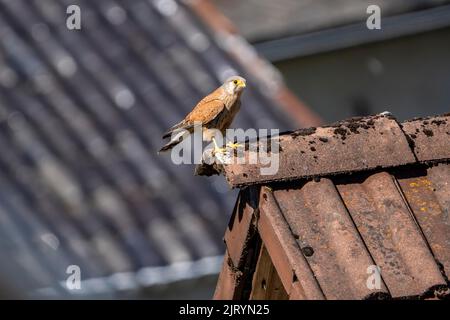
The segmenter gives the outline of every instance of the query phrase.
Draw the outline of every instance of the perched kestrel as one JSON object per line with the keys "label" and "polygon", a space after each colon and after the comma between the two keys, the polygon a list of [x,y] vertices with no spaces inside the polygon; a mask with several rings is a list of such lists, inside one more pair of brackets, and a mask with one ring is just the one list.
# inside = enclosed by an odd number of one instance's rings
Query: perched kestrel
{"label": "perched kestrel", "polygon": [[[220,130],[223,136],[225,136],[225,131],[231,124],[240,107],[240,97],[244,88],[246,87],[246,80],[239,76],[234,76],[229,78],[217,89],[202,99],[188,115],[180,122],[169,129],[163,136],[163,138],[171,137],[171,139],[166,145],[161,148],[160,152],[167,151],[171,149],[182,141],[187,136],[194,131],[194,125],[201,123],[204,141],[214,141],[215,152],[224,151],[218,146],[214,137],[216,130]],[[228,143],[227,146],[234,148],[238,147],[238,144]]]}

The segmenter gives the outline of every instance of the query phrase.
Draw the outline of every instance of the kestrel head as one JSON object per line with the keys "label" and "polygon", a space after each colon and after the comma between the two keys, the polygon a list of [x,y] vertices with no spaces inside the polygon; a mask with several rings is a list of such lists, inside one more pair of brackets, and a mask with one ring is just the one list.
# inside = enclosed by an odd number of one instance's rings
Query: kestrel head
{"label": "kestrel head", "polygon": [[228,94],[234,95],[235,94],[242,92],[242,91],[246,86],[246,81],[243,77],[237,76],[234,76],[227,78],[222,86]]}

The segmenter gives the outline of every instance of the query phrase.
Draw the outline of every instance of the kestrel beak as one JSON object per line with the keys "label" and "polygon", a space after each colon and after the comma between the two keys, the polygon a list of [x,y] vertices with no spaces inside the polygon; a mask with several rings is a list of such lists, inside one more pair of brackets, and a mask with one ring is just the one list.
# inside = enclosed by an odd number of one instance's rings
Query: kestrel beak
{"label": "kestrel beak", "polygon": [[241,80],[238,80],[238,86],[244,88],[246,87],[246,85],[245,81]]}

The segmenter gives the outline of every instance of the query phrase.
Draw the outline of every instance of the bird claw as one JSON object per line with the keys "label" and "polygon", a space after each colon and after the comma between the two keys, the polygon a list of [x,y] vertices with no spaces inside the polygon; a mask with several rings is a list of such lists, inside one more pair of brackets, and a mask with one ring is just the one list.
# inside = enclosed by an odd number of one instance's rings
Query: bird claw
{"label": "bird claw", "polygon": [[224,148],[215,147],[213,151],[213,155],[218,154],[224,154],[228,151],[226,150],[228,149]]}
{"label": "bird claw", "polygon": [[228,142],[225,147],[221,148],[216,145],[212,151],[212,155],[216,158],[219,163],[224,164],[229,164],[231,163],[232,153],[228,150],[230,149],[235,150],[241,147],[245,147],[241,144],[237,143]]}
{"label": "bird claw", "polygon": [[233,150],[244,147],[244,145],[237,143],[228,142],[226,146],[227,147],[233,149]]}

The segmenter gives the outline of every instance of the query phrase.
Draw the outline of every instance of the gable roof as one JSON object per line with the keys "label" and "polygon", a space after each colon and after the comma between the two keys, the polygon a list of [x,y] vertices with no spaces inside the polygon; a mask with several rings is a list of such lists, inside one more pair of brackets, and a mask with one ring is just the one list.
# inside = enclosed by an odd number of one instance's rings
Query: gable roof
{"label": "gable roof", "polygon": [[[253,166],[225,165],[224,173],[232,185],[242,188],[225,237],[227,252],[216,290],[216,298],[248,298],[253,289],[252,278],[261,244],[266,248],[289,299],[357,299],[380,298],[442,298],[450,294],[448,278],[450,271],[450,138],[450,115],[445,115],[398,123],[391,116],[379,116],[348,120],[330,126],[281,134],[280,171],[273,177],[261,177]],[[380,288],[372,288],[366,284],[376,265],[381,271]]]}

